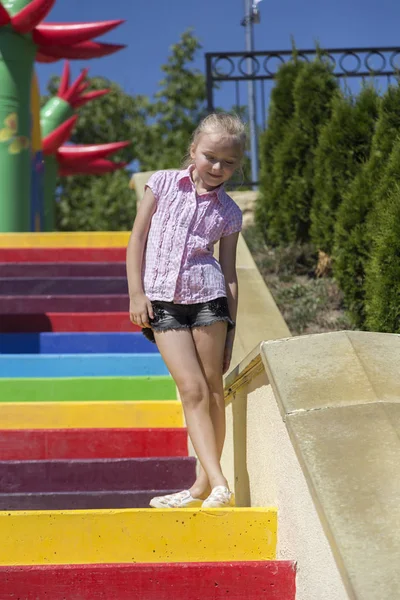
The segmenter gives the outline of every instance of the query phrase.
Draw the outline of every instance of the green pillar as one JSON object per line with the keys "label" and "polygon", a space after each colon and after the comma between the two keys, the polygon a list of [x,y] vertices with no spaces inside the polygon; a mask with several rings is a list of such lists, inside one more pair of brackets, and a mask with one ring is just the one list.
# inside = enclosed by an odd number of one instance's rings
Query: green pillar
{"label": "green pillar", "polygon": [[30,110],[31,84],[36,47],[32,42],[30,36],[22,36],[14,33],[10,26],[0,28],[0,232],[7,232],[30,231],[30,192],[31,170],[31,119]]}
{"label": "green pillar", "polygon": [[55,194],[58,170],[58,164],[55,156],[45,156],[44,183],[44,231],[50,232],[55,230]]}
{"label": "green pillar", "polygon": [[42,139],[43,139],[67,120],[74,114],[74,110],[68,102],[56,96],[50,99],[40,111],[40,116]]}
{"label": "green pillar", "polygon": [[4,7],[10,15],[14,16],[17,14],[29,4],[31,0],[2,0],[2,3]]}
{"label": "green pillar", "polygon": [[[55,227],[55,202],[56,188],[58,169],[58,164],[54,155],[49,156],[45,156],[44,185],[44,231],[54,231]],[[41,110],[40,115],[42,138],[43,139],[74,114],[74,110],[68,102],[58,97],[54,97],[49,100]]]}

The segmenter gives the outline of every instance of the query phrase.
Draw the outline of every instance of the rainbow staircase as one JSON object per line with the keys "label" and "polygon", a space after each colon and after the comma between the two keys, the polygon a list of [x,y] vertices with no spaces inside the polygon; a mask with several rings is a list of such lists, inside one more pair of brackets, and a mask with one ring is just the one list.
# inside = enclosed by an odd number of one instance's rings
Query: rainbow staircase
{"label": "rainbow staircase", "polygon": [[181,599],[295,600],[295,570],[292,562],[274,560],[276,548],[277,514],[273,508],[155,510],[147,508],[150,496],[186,489],[195,477],[195,459],[188,456],[187,436],[175,387],[157,350],[129,321],[125,263],[126,233],[77,234],[0,234],[0,534],[0,599],[29,600],[177,600]]}

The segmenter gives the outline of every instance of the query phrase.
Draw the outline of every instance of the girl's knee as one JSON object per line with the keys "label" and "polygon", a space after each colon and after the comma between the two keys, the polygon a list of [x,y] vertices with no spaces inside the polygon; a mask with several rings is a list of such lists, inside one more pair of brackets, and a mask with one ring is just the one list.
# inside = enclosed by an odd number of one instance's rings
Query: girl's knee
{"label": "girl's knee", "polygon": [[217,372],[207,373],[207,383],[209,391],[211,396],[223,394],[223,378],[221,373]]}
{"label": "girl's knee", "polygon": [[189,379],[180,383],[178,387],[181,399],[183,404],[188,407],[194,407],[198,406],[202,402],[209,402],[209,392],[205,381],[195,380],[189,380]]}

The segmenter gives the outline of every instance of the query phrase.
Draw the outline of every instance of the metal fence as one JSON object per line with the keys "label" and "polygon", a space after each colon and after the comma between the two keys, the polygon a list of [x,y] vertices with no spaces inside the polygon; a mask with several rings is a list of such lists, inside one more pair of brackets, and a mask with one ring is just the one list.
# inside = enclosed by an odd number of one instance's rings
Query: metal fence
{"label": "metal fence", "polygon": [[[257,131],[264,130],[266,125],[269,97],[277,71],[280,65],[289,61],[293,56],[293,49],[282,51],[224,52],[205,53],[206,67],[207,107],[209,112],[213,112],[218,105],[218,95],[222,90],[222,83],[229,82],[234,85],[234,101],[230,104],[239,107],[247,105],[247,94],[242,87],[243,82],[253,81],[255,86],[255,116]],[[360,82],[369,79],[373,79],[376,85],[384,88],[400,74],[400,47],[382,47],[380,48],[347,48],[295,50],[298,59],[308,61],[314,59],[318,53],[323,59],[332,65],[333,74],[342,80],[344,85],[354,92],[354,87],[351,82],[357,77]],[[245,185],[252,184],[246,180]]]}

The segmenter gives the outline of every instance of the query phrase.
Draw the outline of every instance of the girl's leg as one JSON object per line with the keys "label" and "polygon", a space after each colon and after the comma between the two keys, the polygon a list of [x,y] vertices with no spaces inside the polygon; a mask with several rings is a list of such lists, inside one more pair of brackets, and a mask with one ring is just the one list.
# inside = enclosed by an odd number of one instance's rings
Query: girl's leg
{"label": "girl's leg", "polygon": [[[210,414],[214,429],[219,460],[224,446],[226,427],[226,419],[223,380],[222,368],[227,328],[226,322],[217,322],[212,325],[193,329],[192,333],[200,364],[208,385],[210,397]],[[199,473],[195,483],[190,490],[193,497],[201,497],[208,496],[211,490],[207,475],[201,465]]]}
{"label": "girl's leg", "polygon": [[[211,487],[228,485],[222,473],[219,460],[219,452],[213,425],[210,415],[210,396],[208,384],[202,369],[192,333],[189,329],[160,332],[155,331],[156,342],[165,363],[177,385],[182,402],[189,434],[197,455],[206,473]],[[222,328],[220,323],[216,323],[207,327],[214,328],[218,325],[221,334]]]}

